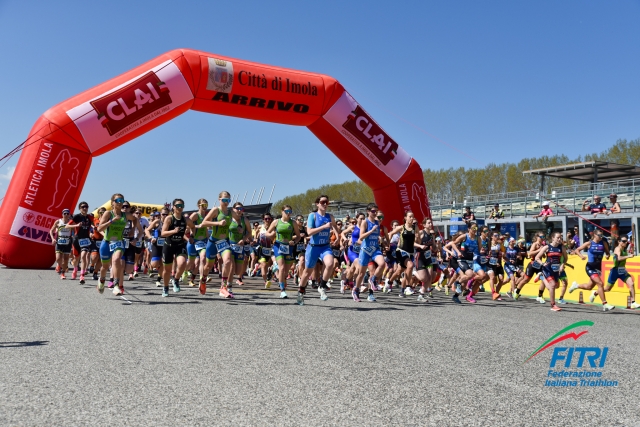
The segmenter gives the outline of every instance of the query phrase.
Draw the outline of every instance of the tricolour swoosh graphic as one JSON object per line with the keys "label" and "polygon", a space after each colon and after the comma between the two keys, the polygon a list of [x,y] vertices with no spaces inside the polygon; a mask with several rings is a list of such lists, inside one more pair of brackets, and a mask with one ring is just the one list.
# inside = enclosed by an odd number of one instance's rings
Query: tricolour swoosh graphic
{"label": "tricolour swoosh graphic", "polygon": [[577,322],[563,329],[551,337],[546,341],[529,356],[523,363],[525,363],[538,354],[551,346],[559,342],[563,341],[567,339],[572,338],[576,340],[580,337],[589,331],[583,331],[577,334],[574,332],[561,336],[564,333],[576,328],[583,326],[593,326],[593,322],[584,320],[584,321]]}

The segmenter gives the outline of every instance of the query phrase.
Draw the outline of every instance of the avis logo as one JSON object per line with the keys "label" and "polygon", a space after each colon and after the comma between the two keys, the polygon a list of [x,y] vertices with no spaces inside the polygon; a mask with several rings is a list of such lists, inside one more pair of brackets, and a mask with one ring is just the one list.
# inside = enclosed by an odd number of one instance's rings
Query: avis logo
{"label": "avis logo", "polygon": [[43,242],[50,243],[52,242],[50,235],[47,231],[34,228],[27,226],[23,226],[18,230],[18,234],[23,237],[34,240],[38,240]]}
{"label": "avis logo", "polygon": [[399,145],[383,131],[359,105],[349,115],[343,126],[347,130],[361,142],[386,166],[396,156]]}
{"label": "avis logo", "polygon": [[[573,365],[577,368],[581,368],[585,367],[585,360],[588,364],[588,367],[595,368],[601,368],[605,366],[608,351],[608,347],[555,347],[550,362],[550,368],[555,368],[559,362],[564,362],[564,367],[568,368]],[[583,327],[589,327],[593,325],[593,322],[584,320],[573,324],[563,329],[555,334],[546,341],[527,358],[524,363],[551,347],[569,339],[576,341],[581,337],[589,332],[586,329],[576,333],[575,329]]]}
{"label": "avis logo", "polygon": [[136,80],[121,88],[101,98],[90,102],[97,114],[102,126],[106,128],[111,136],[153,112],[172,103],[168,88],[152,70]]}

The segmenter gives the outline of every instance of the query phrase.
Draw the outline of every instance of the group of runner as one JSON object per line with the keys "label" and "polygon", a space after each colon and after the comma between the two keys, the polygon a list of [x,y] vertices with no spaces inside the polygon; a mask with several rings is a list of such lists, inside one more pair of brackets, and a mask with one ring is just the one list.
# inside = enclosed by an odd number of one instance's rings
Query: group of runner
{"label": "group of runner", "polygon": [[[470,221],[467,232],[460,232],[447,241],[440,236],[428,217],[418,224],[412,212],[406,212],[402,221],[392,220],[390,230],[383,225],[384,214],[374,203],[369,204],[365,212],[338,221],[328,211],[329,197],[321,194],[315,201],[316,209],[305,218],[300,215],[294,217],[291,206],[283,205],[277,219],[265,212],[262,223],[250,223],[240,202],[231,203],[231,195],[225,191],[219,194],[217,206],[210,209],[207,199],[198,200],[196,211],[186,216],[184,199],[177,199],[147,220],[118,193],[111,196],[111,209],[100,208],[97,218],[88,213],[88,203],[79,203],[80,212],[72,217],[69,209],[62,210],[63,217],[53,224],[50,233],[56,251],[57,271],[61,279],[66,279],[70,255],[73,254],[71,278],[85,284],[85,276],[91,273],[101,294],[108,285],[115,295],[123,295],[126,274],[131,281],[141,272],[157,278],[156,286],[162,287],[162,297],[168,297],[171,286],[175,294],[181,291],[181,280],[199,288],[200,294],[206,295],[208,282],[217,274],[220,281],[219,296],[234,299],[233,284],[242,286],[244,276],[262,275],[265,288],[270,288],[274,277],[280,289],[280,298],[288,298],[288,281],[293,279],[297,286],[296,303],[303,306],[308,286],[316,288],[324,302],[334,279],[340,281],[340,293],[350,292],[354,302],[360,302],[364,293],[368,301],[376,302],[376,292],[391,293],[395,289],[401,298],[417,294],[418,301],[428,301],[434,289],[451,292],[454,303],[462,303],[461,298],[473,304],[478,293],[488,286],[493,300],[502,300],[501,289],[508,287],[505,296],[517,300],[523,287],[532,280],[540,281],[537,301],[547,303],[542,294],[548,289],[551,310],[560,312],[567,289],[570,294],[578,289],[591,291],[590,302],[599,296],[604,312],[615,308],[606,302],[606,294],[619,279],[629,287],[632,309],[640,308],[635,299],[634,281],[625,268],[626,260],[632,257],[627,251],[628,239],[621,237],[612,250],[600,230],[593,231],[593,238],[571,251],[584,259],[583,250],[588,260],[585,268],[590,283],[568,285],[566,267],[571,268],[562,234],[557,231],[548,236],[538,232],[529,248],[523,239],[515,239]],[[602,282],[601,266],[603,257],[613,255],[613,268],[609,271],[607,283]],[[530,260],[525,269],[525,258]]]}

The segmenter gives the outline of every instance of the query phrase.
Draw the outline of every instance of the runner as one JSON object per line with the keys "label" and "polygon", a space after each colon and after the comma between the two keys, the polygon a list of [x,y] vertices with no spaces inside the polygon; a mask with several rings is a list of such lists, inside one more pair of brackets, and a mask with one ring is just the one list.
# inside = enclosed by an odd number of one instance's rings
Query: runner
{"label": "runner", "polygon": [[297,287],[299,281],[299,277],[301,273],[304,269],[305,261],[305,255],[307,244],[308,238],[306,226],[304,224],[304,217],[299,214],[296,218],[296,223],[298,227],[301,240],[297,243],[295,253],[298,261],[296,266],[296,270],[294,274],[294,282]]}
{"label": "runner", "polygon": [[104,239],[100,247],[101,267],[99,282],[97,289],[99,293],[103,293],[106,275],[110,263],[112,267],[111,275],[114,280],[114,295],[120,295],[124,293],[124,263],[123,258],[125,250],[123,235],[125,229],[127,225],[127,221],[135,221],[135,216],[122,210],[125,200],[123,195],[119,193],[115,193],[111,198],[111,210],[105,212],[101,218],[98,228],[98,232],[105,232]]}
{"label": "runner", "polygon": [[240,202],[236,202],[233,206],[234,213],[231,224],[229,228],[229,238],[234,260],[234,266],[232,270],[227,290],[232,298],[233,297],[232,286],[234,274],[239,276],[236,282],[240,286],[244,285],[243,280],[243,276],[245,272],[245,262],[249,255],[244,249],[249,249],[251,240],[251,225],[249,221],[244,215],[244,205]]}
{"label": "runner", "polygon": [[73,229],[78,227],[79,224],[74,226],[70,224],[70,209],[63,209],[62,213],[63,218],[56,220],[53,224],[50,230],[50,234],[53,246],[55,246],[56,260],[59,270],[61,279],[66,279],[65,274],[68,268],[70,255],[72,247],[72,239]]}
{"label": "runner", "polygon": [[[203,276],[206,262],[206,249],[208,237],[208,232],[207,228],[200,228],[195,230],[193,237],[194,243],[187,243],[188,262],[187,266],[187,270],[189,273],[189,286],[195,286],[195,272],[198,268],[201,279]],[[205,198],[200,198],[197,203],[198,210],[190,215],[191,221],[196,225],[201,224],[207,214],[208,202]],[[199,261],[197,267],[195,261]]]}
{"label": "runner", "polygon": [[[630,308],[635,309],[640,308],[640,304],[636,302],[634,283],[633,277],[628,272],[626,269],[626,260],[634,257],[633,254],[629,255],[627,250],[628,240],[627,236],[622,236],[618,241],[618,246],[614,249],[613,260],[614,262],[609,274],[606,287],[604,289],[605,292],[609,292],[618,280],[623,281],[629,289],[631,300]],[[594,290],[590,298],[593,303],[596,293]]]}
{"label": "runner", "polygon": [[368,295],[367,300],[370,302],[376,302],[374,291],[378,291],[377,282],[377,278],[381,277],[386,264],[380,248],[380,237],[382,232],[380,223],[378,219],[383,220],[383,215],[378,215],[378,206],[371,202],[367,207],[368,216],[359,223],[360,233],[358,242],[361,246],[359,257],[360,266],[354,290],[355,294],[354,301],[359,302],[360,287],[363,283],[368,264],[372,261],[376,264],[374,272],[369,277],[365,290],[368,288]]}
{"label": "runner", "polygon": [[122,207],[123,211],[128,212],[133,216],[134,220],[128,220],[124,231],[123,232],[123,241],[125,248],[124,256],[125,268],[124,274],[128,274],[130,281],[134,280],[133,275],[136,259],[137,251],[138,253],[142,242],[140,240],[144,234],[138,218],[134,213],[136,209],[132,209],[129,203],[126,200]]}
{"label": "runner", "polygon": [[212,208],[200,224],[196,225],[196,229],[208,227],[212,227],[212,231],[206,249],[206,256],[207,262],[201,274],[199,290],[203,296],[206,292],[207,275],[210,269],[212,269],[217,262],[217,256],[220,255],[222,262],[220,296],[227,298],[233,297],[228,290],[228,280],[233,266],[231,249],[228,236],[233,214],[232,210],[228,206],[231,200],[230,192],[222,191],[219,195],[220,206]]}
{"label": "runner", "polygon": [[[523,287],[536,275],[541,273],[542,264],[534,259],[545,244],[543,240],[545,236],[539,231],[536,235],[536,241],[533,242],[526,255],[532,259],[527,268],[524,275],[518,282],[515,290],[514,299],[517,300]],[[541,293],[544,291],[544,285],[542,282],[539,289],[539,295],[537,299],[540,303],[545,303]]]}
{"label": "runner", "polygon": [[[610,254],[608,245],[604,239],[600,229],[593,230],[593,237],[591,241],[586,242],[574,250],[574,254],[579,256],[583,261],[586,257],[580,252],[587,249],[588,261],[585,268],[586,272],[590,279],[590,283],[584,284],[579,284],[574,281],[568,292],[571,293],[577,289],[591,290],[597,285],[597,293],[602,301],[603,311],[608,311],[612,310],[616,307],[607,303],[605,296],[604,285],[601,278],[601,270],[602,256],[606,253],[608,259]],[[595,295],[590,299],[590,303],[594,301]]]}
{"label": "runner", "polygon": [[[460,257],[457,261],[458,267],[457,271],[459,275],[458,281],[469,291],[466,296],[466,300],[471,303],[477,302],[473,298],[473,286],[475,282],[476,275],[474,271],[478,264],[474,261],[480,256],[477,234],[478,226],[472,222],[467,233],[461,235],[450,243],[453,253]],[[457,286],[452,298],[455,303],[460,303],[459,298],[461,287]],[[469,289],[469,284],[472,284],[471,289]]]}
{"label": "runner", "polygon": [[85,284],[85,275],[89,270],[91,250],[93,250],[94,244],[91,238],[91,230],[94,220],[93,215],[88,213],[88,204],[85,202],[79,202],[80,213],[73,216],[69,227],[77,229],[73,241],[73,252],[76,257],[73,263],[74,266],[71,279],[75,280],[77,276],[78,266],[80,263],[80,284]]}
{"label": "runner", "polygon": [[500,239],[500,233],[493,232],[488,256],[489,258],[487,276],[488,274],[490,285],[493,300],[501,300],[500,291],[503,285],[504,275],[504,269],[502,265],[503,251],[502,252],[503,245]]}
{"label": "runner", "polygon": [[[152,269],[156,269],[158,276],[156,282],[156,287],[160,287],[163,286],[163,273],[162,256],[165,239],[160,235],[164,221],[169,214],[169,210],[167,208],[163,208],[161,212],[157,212],[149,226],[145,231],[146,235],[150,242],[151,249],[150,250],[151,255],[150,264]],[[154,276],[154,272],[150,272],[150,277]]]}
{"label": "runner", "polygon": [[281,291],[280,298],[289,298],[286,292],[287,280],[287,276],[294,262],[294,252],[295,246],[300,239],[299,229],[296,223],[291,220],[290,216],[293,212],[290,205],[285,205],[281,207],[282,217],[276,221],[271,223],[267,232],[267,236],[271,239],[275,239],[275,243],[273,247],[273,254],[276,259],[278,270],[279,286]]}
{"label": "runner", "polygon": [[97,217],[92,217],[93,224],[91,237],[92,241],[91,252],[91,262],[90,271],[93,275],[93,280],[98,280],[98,274],[101,264],[100,260],[99,249],[102,243],[103,238],[104,238],[103,234],[98,231],[100,220],[106,211],[106,208],[103,207],[99,208]]}
{"label": "runner", "polygon": [[263,215],[263,224],[260,225],[256,233],[256,239],[258,243],[258,262],[265,289],[269,289],[271,285],[271,280],[273,272],[271,267],[273,266],[273,241],[268,234],[268,230],[273,221],[273,217],[270,212]]}
{"label": "runner", "polygon": [[[180,278],[186,266],[187,258],[187,252],[186,245],[188,241],[193,244],[195,243],[193,237],[187,238],[185,234],[187,227],[192,230],[192,234],[195,234],[195,225],[191,219],[183,215],[184,205],[184,200],[178,198],[173,200],[172,205],[173,207],[172,214],[164,219],[162,226],[161,237],[165,239],[165,243],[162,250],[162,261],[164,266],[163,281],[164,283],[162,297],[169,297],[169,285],[170,279],[173,283],[173,289],[174,293],[180,292]],[[175,257],[176,266],[175,275],[171,278],[172,269]]]}
{"label": "runner", "polygon": [[[405,279],[409,282],[413,276],[414,262],[414,252],[415,248],[422,248],[424,254],[425,247],[416,243],[416,232],[414,224],[415,219],[414,214],[410,211],[406,211],[404,215],[404,224],[394,227],[389,234],[389,240],[391,240],[391,235],[398,233],[399,237],[395,254],[397,262],[398,269],[404,272]],[[430,273],[425,268],[417,272],[417,278],[422,284],[423,289],[425,283],[431,284]],[[419,293],[418,301],[425,301],[423,293]],[[429,262],[431,261],[431,257],[429,253]]]}
{"label": "runner", "polygon": [[[356,276],[360,266],[359,259],[359,255],[361,248],[361,244],[358,243],[360,232],[358,225],[366,216],[362,213],[358,213],[352,221],[351,226],[345,230],[344,234],[350,233],[350,243],[348,247],[346,255],[349,262],[349,268],[346,270],[344,283],[341,283],[341,293],[344,293],[345,287],[350,286],[352,290],[355,289],[355,281],[352,279]],[[357,294],[352,293],[352,297]]]}
{"label": "runner", "polygon": [[568,257],[562,241],[562,232],[554,232],[551,236],[551,243],[542,247],[538,252],[534,260],[542,264],[542,257],[546,254],[546,260],[542,267],[543,276],[542,281],[549,292],[551,308],[552,311],[561,311],[561,308],[556,305],[555,296],[555,290],[559,284],[559,273],[563,271],[565,266],[562,260],[566,260]]}
{"label": "runner", "polygon": [[317,212],[310,213],[307,220],[307,234],[310,238],[305,255],[305,268],[300,276],[297,300],[297,305],[304,305],[304,296],[306,292],[307,281],[313,271],[318,260],[322,262],[324,268],[318,289],[322,301],[326,301],[328,298],[326,294],[327,287],[327,283],[331,276],[330,268],[333,264],[333,254],[329,245],[330,233],[330,229],[337,230],[334,217],[330,214],[326,213],[327,206],[329,205],[329,197],[323,194],[316,198]]}

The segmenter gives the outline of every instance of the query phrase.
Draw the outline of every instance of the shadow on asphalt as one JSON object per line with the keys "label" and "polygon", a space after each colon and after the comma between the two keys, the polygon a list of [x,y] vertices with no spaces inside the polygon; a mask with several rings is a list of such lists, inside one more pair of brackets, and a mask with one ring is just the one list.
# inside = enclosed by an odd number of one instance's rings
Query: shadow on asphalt
{"label": "shadow on asphalt", "polygon": [[48,345],[49,341],[26,341],[22,342],[0,342],[0,348],[11,348],[22,347],[41,346]]}

